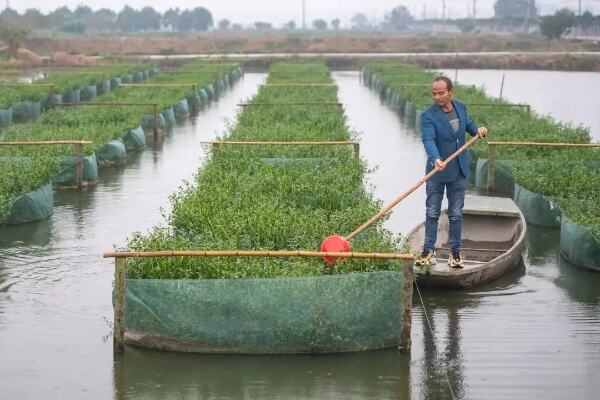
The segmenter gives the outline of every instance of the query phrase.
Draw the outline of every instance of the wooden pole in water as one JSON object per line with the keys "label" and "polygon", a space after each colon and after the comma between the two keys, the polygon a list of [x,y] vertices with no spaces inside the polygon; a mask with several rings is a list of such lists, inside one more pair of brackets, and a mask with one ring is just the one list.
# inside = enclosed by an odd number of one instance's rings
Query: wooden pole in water
{"label": "wooden pole in water", "polygon": [[76,180],[77,190],[82,190],[83,186],[83,144],[79,143],[74,144],[75,149],[76,167]]}
{"label": "wooden pole in water", "polygon": [[489,192],[495,190],[495,162],[496,146],[493,144],[488,142],[488,149],[487,172],[487,191]]}
{"label": "wooden pole in water", "polygon": [[114,315],[113,352],[118,353],[123,352],[124,342],[124,333],[125,329],[124,324],[124,315],[126,280],[127,258],[115,258],[115,275],[114,290],[115,294]]}
{"label": "wooden pole in water", "polygon": [[400,347],[400,351],[404,353],[410,353],[411,347],[412,305],[413,283],[413,263],[407,263],[403,267],[403,287],[402,294],[403,308],[401,311],[401,324]]}
{"label": "wooden pole in water", "polygon": [[503,90],[505,78],[505,73],[503,73],[501,83],[500,93],[499,98],[501,101],[503,94]]}
{"label": "wooden pole in water", "polygon": [[152,107],[153,119],[153,128],[154,146],[157,146],[158,140],[158,104],[154,103]]}

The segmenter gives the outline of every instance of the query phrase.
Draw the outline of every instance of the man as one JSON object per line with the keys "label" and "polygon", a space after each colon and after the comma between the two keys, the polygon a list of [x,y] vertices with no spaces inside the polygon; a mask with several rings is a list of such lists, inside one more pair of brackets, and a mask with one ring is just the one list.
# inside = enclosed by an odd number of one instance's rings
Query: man
{"label": "man", "polygon": [[488,130],[484,127],[479,127],[469,118],[465,104],[453,99],[453,85],[451,80],[446,77],[439,77],[434,80],[432,87],[432,94],[434,102],[421,116],[421,131],[422,139],[427,155],[426,173],[435,168],[439,171],[426,182],[426,207],[425,240],[422,253],[416,260],[415,264],[422,267],[435,265],[435,245],[437,238],[438,219],[440,215],[443,196],[445,189],[448,200],[449,238],[450,256],[448,260],[448,265],[454,268],[463,268],[463,261],[460,254],[464,202],[466,187],[466,181],[469,171],[469,158],[467,152],[463,152],[458,157],[447,164],[443,161],[462,146],[465,142],[466,131],[473,136],[485,137]]}

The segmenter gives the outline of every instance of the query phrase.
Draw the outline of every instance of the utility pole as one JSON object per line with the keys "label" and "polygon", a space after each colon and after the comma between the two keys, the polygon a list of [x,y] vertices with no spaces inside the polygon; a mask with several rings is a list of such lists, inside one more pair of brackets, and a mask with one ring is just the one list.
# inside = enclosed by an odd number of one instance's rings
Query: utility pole
{"label": "utility pole", "polygon": [[6,0],[6,9],[10,9],[10,0]]}
{"label": "utility pole", "polygon": [[305,30],[306,30],[305,15],[305,0],[302,0],[302,29]]}
{"label": "utility pole", "polygon": [[442,0],[442,20],[445,20],[446,18],[446,1],[444,0]]}
{"label": "utility pole", "polygon": [[477,18],[477,0],[473,0],[473,19],[476,20]]}
{"label": "utility pole", "polygon": [[577,28],[576,33],[577,31],[577,36],[581,36],[582,27],[581,26],[581,15],[582,17],[581,8],[581,0],[578,0],[578,19]]}

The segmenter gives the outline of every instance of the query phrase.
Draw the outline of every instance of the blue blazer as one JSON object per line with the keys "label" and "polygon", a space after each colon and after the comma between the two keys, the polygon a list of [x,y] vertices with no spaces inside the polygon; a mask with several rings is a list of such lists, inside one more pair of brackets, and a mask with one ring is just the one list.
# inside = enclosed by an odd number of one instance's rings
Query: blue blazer
{"label": "blue blazer", "polygon": [[[433,104],[421,114],[421,133],[422,139],[427,155],[426,173],[429,173],[434,167],[436,159],[444,160],[461,147],[465,142],[465,135],[467,131],[472,137],[477,134],[478,127],[468,116],[466,105],[456,100],[452,100],[453,106],[457,113],[459,120],[459,129],[456,135],[444,112],[437,104]],[[465,151],[447,165],[445,169],[432,176],[431,181],[440,183],[444,182],[453,182],[461,176],[467,177],[469,173],[469,156],[467,151]]]}

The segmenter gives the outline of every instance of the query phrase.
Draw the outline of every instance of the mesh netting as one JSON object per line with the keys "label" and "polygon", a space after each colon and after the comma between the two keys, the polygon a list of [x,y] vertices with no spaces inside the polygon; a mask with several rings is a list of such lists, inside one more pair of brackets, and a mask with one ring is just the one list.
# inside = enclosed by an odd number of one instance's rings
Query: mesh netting
{"label": "mesh netting", "polygon": [[357,351],[395,346],[400,344],[403,276],[401,272],[383,271],[379,272],[285,278],[230,279],[206,280],[174,280],[128,279],[126,294],[125,323],[129,338],[136,337],[137,344],[182,351],[234,353],[301,353]]}
{"label": "mesh netting", "polygon": [[561,225],[560,244],[560,251],[563,256],[573,264],[597,271],[600,271],[600,238],[596,229],[576,224],[563,214]]}
{"label": "mesh netting", "polygon": [[53,195],[52,184],[49,183],[35,190],[19,196],[12,201],[10,211],[4,223],[9,224],[19,224],[37,221],[47,218],[53,213]]}

